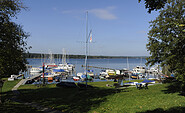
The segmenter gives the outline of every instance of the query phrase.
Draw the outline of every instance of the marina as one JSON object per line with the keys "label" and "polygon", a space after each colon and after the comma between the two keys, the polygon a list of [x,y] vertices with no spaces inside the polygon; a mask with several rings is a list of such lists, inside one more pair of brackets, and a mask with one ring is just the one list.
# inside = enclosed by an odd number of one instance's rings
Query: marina
{"label": "marina", "polygon": [[[149,70],[144,73],[140,73],[136,74],[134,69],[139,65],[145,65],[144,63],[145,59],[143,59],[143,64],[141,64],[140,59],[136,58],[129,59],[129,66],[130,70],[127,69],[128,65],[128,59],[121,58],[123,59],[89,59],[88,62],[94,66],[87,66],[89,70],[91,73],[91,75],[89,71],[88,75],[93,79],[89,79],[88,82],[104,81],[118,79],[128,80],[139,79],[144,79],[142,80],[149,79],[159,79],[164,76],[160,73],[152,73],[149,68],[145,68]],[[82,59],[69,59],[70,63],[69,64],[74,66],[73,67],[75,68],[68,70],[60,67],[62,63],[59,62],[58,59],[53,59],[53,63],[57,66],[53,67],[45,68],[44,67],[45,71],[44,77],[47,84],[54,84],[58,83],[62,81],[69,82],[85,82],[86,77],[84,73],[84,68],[83,63],[84,65],[84,60]],[[41,84],[43,79],[43,73],[42,62],[41,64],[42,59],[26,59],[29,61],[29,65],[28,72],[24,72],[24,78],[25,76],[26,80],[23,84]],[[29,71],[33,68],[34,70],[35,68],[40,69],[40,72],[33,72]],[[155,66],[152,70],[156,69]],[[137,76],[134,79],[133,76]],[[68,64],[67,61],[65,64]]]}

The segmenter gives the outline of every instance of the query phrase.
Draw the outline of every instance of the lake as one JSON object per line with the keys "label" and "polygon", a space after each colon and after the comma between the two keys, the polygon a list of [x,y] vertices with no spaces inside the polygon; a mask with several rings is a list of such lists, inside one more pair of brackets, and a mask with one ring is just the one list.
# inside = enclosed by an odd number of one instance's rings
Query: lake
{"label": "lake", "polygon": [[[146,60],[145,58],[128,58],[128,64],[127,62],[127,58],[119,58],[115,59],[88,59],[87,63],[89,66],[104,67],[104,68],[119,69],[128,68],[129,65],[129,70],[132,70],[134,67],[139,66],[145,66]],[[67,59],[67,62],[70,63],[74,64],[75,65],[75,69],[77,73],[80,72],[84,72],[84,68],[81,66],[84,65],[85,61],[84,59]],[[37,67],[41,66],[43,61],[44,61],[43,59],[28,59],[26,60],[30,63],[28,64],[34,67]],[[98,73],[102,70],[101,69],[93,68],[89,68],[95,71],[93,72],[96,74],[100,74]],[[56,63],[57,64],[62,62],[62,60],[61,59],[57,60],[59,59],[54,59],[54,63]],[[46,60],[45,58],[45,63],[49,62],[48,61],[47,58]]]}

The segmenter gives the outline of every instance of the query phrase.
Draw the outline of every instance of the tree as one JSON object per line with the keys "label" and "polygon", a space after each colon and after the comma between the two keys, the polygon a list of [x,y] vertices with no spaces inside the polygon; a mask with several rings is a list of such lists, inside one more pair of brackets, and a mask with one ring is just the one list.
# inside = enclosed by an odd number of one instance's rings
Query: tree
{"label": "tree", "polygon": [[12,18],[17,16],[16,15],[25,7],[22,6],[22,2],[19,0],[1,0],[0,3],[0,48],[0,79],[3,77],[7,77],[11,75],[12,74],[18,74],[22,69],[22,71],[26,70],[26,59],[23,54],[23,53],[27,52],[28,48],[27,49],[27,44],[26,40],[29,35],[27,34],[29,33],[24,32],[21,25],[19,25],[12,21]]}
{"label": "tree", "polygon": [[148,34],[148,39],[147,50],[150,51],[151,56],[147,58],[147,64],[153,65],[156,63],[161,63],[162,66],[168,65],[170,69],[170,71],[174,73],[178,80],[182,82],[182,90],[185,91],[185,34],[184,30],[185,18],[184,19],[185,13],[185,2],[182,0],[170,0],[166,5],[160,12],[159,16],[154,20],[150,22],[151,24],[151,29]]}
{"label": "tree", "polygon": [[[145,2],[145,8],[148,9],[148,12],[151,13],[151,11],[156,10],[156,11],[164,7],[167,2],[167,0],[144,0]],[[138,1],[141,2],[141,0]],[[169,1],[170,0],[168,0],[168,1]]]}

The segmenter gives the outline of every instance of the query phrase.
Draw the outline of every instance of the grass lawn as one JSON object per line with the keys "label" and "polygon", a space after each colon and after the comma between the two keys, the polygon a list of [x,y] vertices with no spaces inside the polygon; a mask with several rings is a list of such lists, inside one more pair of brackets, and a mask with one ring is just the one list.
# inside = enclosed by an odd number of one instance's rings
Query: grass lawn
{"label": "grass lawn", "polygon": [[178,94],[178,92],[172,92],[168,91],[168,86],[171,84],[161,84],[150,86],[149,85],[149,89],[143,89],[139,90],[134,87],[130,88],[126,88],[122,90],[117,90],[113,87],[106,87],[106,83],[111,85],[114,83],[110,81],[106,82],[92,82],[87,84],[94,86],[96,88],[89,89],[67,88],[62,88],[58,87],[54,84],[43,87],[38,87],[35,85],[26,85],[19,87],[19,91],[23,94],[19,97],[25,101],[36,102],[46,106],[57,109],[63,112],[80,112],[78,113],[87,112],[93,113],[112,112],[139,112],[157,112],[155,113],[164,112],[181,112],[185,111],[185,97]]}
{"label": "grass lawn", "polygon": [[3,99],[2,97],[3,101],[7,99],[12,97],[13,96],[13,92],[10,90],[18,83],[19,83],[20,80],[8,81],[8,78],[3,78],[4,81],[5,79],[5,81],[2,88],[2,93]]}
{"label": "grass lawn", "polygon": [[3,78],[4,81],[5,79],[5,83],[3,84],[2,93],[2,99],[3,103],[1,104],[0,105],[0,113],[13,113],[11,112],[16,113],[42,113],[42,112],[35,109],[31,107],[24,105],[20,103],[11,101],[10,99],[13,95],[14,96],[12,91],[10,90],[21,80],[10,81],[6,81],[8,80],[7,78]]}

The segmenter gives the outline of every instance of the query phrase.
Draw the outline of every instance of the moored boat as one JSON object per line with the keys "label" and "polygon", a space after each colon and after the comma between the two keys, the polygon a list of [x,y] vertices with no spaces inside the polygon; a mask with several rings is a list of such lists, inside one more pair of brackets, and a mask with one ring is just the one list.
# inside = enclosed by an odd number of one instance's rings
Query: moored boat
{"label": "moored boat", "polygon": [[146,68],[143,66],[138,66],[133,69],[133,73],[138,74],[142,74],[146,73]]}
{"label": "moored boat", "polygon": [[40,73],[41,72],[40,68],[36,68],[34,67],[30,69],[30,73]]}
{"label": "moored boat", "polygon": [[79,81],[81,79],[78,77],[74,76],[73,79],[75,81]]}

